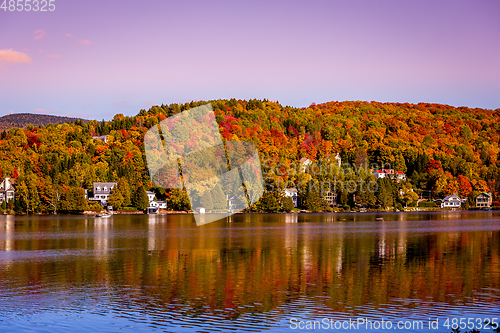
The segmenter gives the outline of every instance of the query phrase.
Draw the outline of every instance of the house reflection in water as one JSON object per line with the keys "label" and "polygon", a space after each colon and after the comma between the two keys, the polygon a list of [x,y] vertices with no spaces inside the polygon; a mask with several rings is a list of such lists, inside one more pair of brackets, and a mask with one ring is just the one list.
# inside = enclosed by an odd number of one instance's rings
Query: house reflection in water
{"label": "house reflection in water", "polygon": [[285,217],[285,222],[288,223],[297,223],[298,221],[298,214],[286,214]]}
{"label": "house reflection in water", "polygon": [[98,219],[94,219],[94,257],[99,260],[105,260],[109,258],[110,240],[110,236],[112,232],[112,223],[108,220]]}
{"label": "house reflection in water", "polygon": [[4,238],[2,242],[0,242],[0,250],[5,251],[10,251],[15,250],[14,245],[14,239],[15,223],[14,221],[15,217],[11,215],[7,215],[0,217],[0,231],[2,235],[3,233]]}

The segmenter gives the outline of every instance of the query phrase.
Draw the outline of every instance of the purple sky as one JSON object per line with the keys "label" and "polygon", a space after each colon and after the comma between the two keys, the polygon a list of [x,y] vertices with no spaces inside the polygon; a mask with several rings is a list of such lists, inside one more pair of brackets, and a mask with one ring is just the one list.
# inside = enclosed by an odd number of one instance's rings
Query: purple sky
{"label": "purple sky", "polygon": [[282,104],[300,107],[335,100],[355,100],[407,102],[434,102],[452,105],[500,109],[500,1],[419,0],[317,1],[193,1],[55,0],[56,10],[52,12],[11,12],[0,9],[0,114],[31,112],[75,116],[94,119],[109,119],[115,114],[136,115],[140,109],[158,104],[224,98],[277,100]]}

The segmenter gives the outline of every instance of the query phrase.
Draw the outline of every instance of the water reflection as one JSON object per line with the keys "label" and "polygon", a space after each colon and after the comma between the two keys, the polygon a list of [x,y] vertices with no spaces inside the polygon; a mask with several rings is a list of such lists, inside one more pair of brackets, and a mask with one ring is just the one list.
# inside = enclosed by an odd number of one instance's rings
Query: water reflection
{"label": "water reflection", "polygon": [[[500,230],[498,213],[453,212],[425,214],[236,214],[222,221],[197,227],[190,215],[115,216],[109,220],[77,217],[22,217],[0,216],[0,312],[8,314],[4,322],[19,328],[32,327],[23,319],[32,315],[54,313],[77,319],[80,314],[99,315],[103,325],[118,321],[142,330],[156,328],[177,331],[184,329],[207,331],[232,328],[286,330],[285,323],[291,316],[309,318],[348,318],[352,316],[425,318],[455,314],[500,315]],[[54,325],[55,330],[67,327]]]}

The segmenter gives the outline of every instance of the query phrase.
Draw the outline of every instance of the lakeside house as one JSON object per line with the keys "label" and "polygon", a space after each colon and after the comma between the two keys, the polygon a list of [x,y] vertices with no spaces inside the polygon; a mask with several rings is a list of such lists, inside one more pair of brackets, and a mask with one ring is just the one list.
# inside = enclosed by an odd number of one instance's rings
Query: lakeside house
{"label": "lakeside house", "polygon": [[398,182],[406,180],[406,175],[404,172],[400,171],[396,171],[393,169],[383,169],[379,170],[374,170],[373,173],[376,179],[383,178],[389,178],[394,179]]}
{"label": "lakeside house", "polygon": [[239,202],[236,196],[231,196],[233,197],[228,197],[228,209],[230,210],[234,210],[238,209]]}
{"label": "lakeside house", "polygon": [[157,210],[162,209],[167,209],[167,201],[155,200],[155,192],[151,191],[146,191],[147,197],[148,197],[149,207],[147,208],[153,208]]}
{"label": "lakeside house", "polygon": [[148,201],[151,202],[153,201],[155,197],[155,193],[152,191],[146,191],[146,193],[148,197]]}
{"label": "lakeside house", "polygon": [[166,209],[167,207],[167,202],[165,201],[155,200],[155,192],[151,191],[146,191],[146,192],[148,198],[149,206],[147,209],[148,214],[151,210],[159,211],[157,210],[161,209]]}
{"label": "lakeside house", "polygon": [[336,193],[332,191],[328,191],[323,195],[323,199],[327,201],[328,205],[331,206],[331,207],[336,205],[337,199],[337,193]]}
{"label": "lakeside house", "polygon": [[293,203],[295,208],[297,207],[298,203],[298,192],[296,188],[288,188],[286,189],[285,190],[285,196],[288,197],[292,198]]}
{"label": "lakeside house", "polygon": [[15,179],[7,178],[5,178],[0,185],[0,203],[5,201],[7,202],[16,200],[15,199]]}
{"label": "lakeside house", "polygon": [[161,201],[153,200],[149,202],[149,206],[155,208],[162,209],[166,209],[167,207],[167,202],[165,201]]}
{"label": "lakeside house", "polygon": [[117,184],[116,182],[110,182],[106,183],[100,182],[96,182],[98,183],[93,183],[93,197],[88,200],[99,201],[101,205],[105,206],[107,205],[107,201],[112,193],[113,188],[118,185]]}
{"label": "lakeside house", "polygon": [[490,208],[492,204],[492,194],[490,191],[489,193],[483,192],[476,197],[476,207],[486,208]]}
{"label": "lakeside house", "polygon": [[456,194],[452,194],[454,195],[447,196],[443,199],[441,204],[441,208],[460,208],[462,203],[466,201],[466,199],[463,199],[463,200]]}
{"label": "lakeside house", "polygon": [[[97,182],[93,184],[93,197],[87,199],[94,201],[98,201],[103,206],[107,206],[107,201],[112,194],[113,193],[113,189],[117,186],[116,182]],[[153,208],[157,210],[160,209],[167,209],[167,202],[165,201],[154,200],[155,198],[155,193],[151,191],[146,191],[146,192],[148,198],[149,208]],[[86,197],[88,195],[86,191]]]}

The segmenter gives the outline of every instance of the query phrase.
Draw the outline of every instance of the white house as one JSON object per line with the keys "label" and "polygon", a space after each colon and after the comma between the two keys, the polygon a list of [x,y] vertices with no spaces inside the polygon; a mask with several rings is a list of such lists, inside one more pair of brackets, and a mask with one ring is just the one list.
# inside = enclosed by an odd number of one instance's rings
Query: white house
{"label": "white house", "polygon": [[406,180],[406,176],[404,172],[400,171],[396,171],[393,169],[382,169],[380,170],[374,170],[373,173],[376,179],[382,178],[386,178],[396,179],[398,182],[402,180]]}
{"label": "white house", "polygon": [[101,205],[105,206],[107,203],[107,201],[112,193],[113,188],[118,184],[114,182],[106,183],[98,182],[100,183],[93,183],[93,197],[88,199],[91,200],[96,201],[100,201]]}
{"label": "white house", "polygon": [[15,200],[15,188],[14,186],[15,180],[10,178],[5,178],[0,185],[0,203],[4,201],[11,201]]}
{"label": "white house", "polygon": [[490,192],[486,193],[483,193],[479,194],[476,198],[476,207],[491,207],[492,203],[492,193]]}
{"label": "white house", "polygon": [[298,203],[298,193],[297,189],[293,188],[287,188],[289,189],[285,189],[285,196],[287,197],[291,197],[294,204],[294,207],[297,207]]}
{"label": "white house", "polygon": [[154,192],[150,191],[146,191],[146,193],[148,197],[148,201],[151,202],[154,200],[155,194]]}
{"label": "white house", "polygon": [[151,207],[154,207],[160,209],[165,209],[167,208],[167,204],[166,201],[158,201],[154,200],[149,203],[150,208]]}
{"label": "white house", "polygon": [[327,191],[323,196],[323,199],[326,200],[329,206],[333,206],[336,205],[337,195],[337,193],[331,191]]}
{"label": "white house", "polygon": [[238,209],[239,205],[239,201],[236,196],[230,196],[232,197],[226,196],[228,205],[228,209],[230,210],[234,210]]}
{"label": "white house", "polygon": [[460,207],[462,202],[467,199],[462,200],[457,194],[452,194],[454,195],[447,196],[444,198],[441,204],[441,208],[458,208]]}

